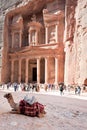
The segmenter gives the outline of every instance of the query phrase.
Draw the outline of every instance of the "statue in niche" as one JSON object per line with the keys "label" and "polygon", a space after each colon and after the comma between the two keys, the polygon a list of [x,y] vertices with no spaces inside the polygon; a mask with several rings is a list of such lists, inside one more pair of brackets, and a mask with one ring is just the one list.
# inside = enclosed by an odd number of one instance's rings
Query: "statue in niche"
{"label": "statue in niche", "polygon": [[22,23],[23,21],[23,20],[22,16],[20,16],[17,21],[17,23]]}
{"label": "statue in niche", "polygon": [[36,15],[34,13],[31,19],[32,21],[36,21]]}
{"label": "statue in niche", "polygon": [[48,12],[48,10],[47,9],[43,9],[43,14],[47,14]]}
{"label": "statue in niche", "polygon": [[35,45],[35,31],[33,31],[32,34],[32,44]]}
{"label": "statue in niche", "polygon": [[13,17],[12,24],[17,23],[22,23],[23,21],[23,19],[21,15],[18,15]]}
{"label": "statue in niche", "polygon": [[55,37],[55,27],[53,26],[52,25],[49,29],[50,34],[49,39],[49,43],[55,43],[56,42]]}
{"label": "statue in niche", "polygon": [[49,43],[53,43],[56,42],[55,39],[55,32],[51,32],[50,36]]}
{"label": "statue in niche", "polygon": [[17,48],[19,47],[19,34],[17,32],[15,35],[15,42],[13,43],[15,43],[14,47]]}

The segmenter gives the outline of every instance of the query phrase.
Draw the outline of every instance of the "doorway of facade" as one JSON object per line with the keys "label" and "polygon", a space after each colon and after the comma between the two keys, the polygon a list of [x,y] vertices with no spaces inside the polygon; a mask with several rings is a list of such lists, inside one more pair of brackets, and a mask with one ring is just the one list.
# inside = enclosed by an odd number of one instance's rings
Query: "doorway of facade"
{"label": "doorway of facade", "polygon": [[33,68],[32,69],[32,80],[33,82],[37,81],[37,68],[35,67]]}

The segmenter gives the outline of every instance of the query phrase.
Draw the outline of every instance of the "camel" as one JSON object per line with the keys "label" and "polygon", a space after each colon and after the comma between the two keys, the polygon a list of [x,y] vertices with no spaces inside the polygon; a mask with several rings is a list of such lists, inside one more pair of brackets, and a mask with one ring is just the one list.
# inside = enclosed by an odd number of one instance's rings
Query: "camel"
{"label": "camel", "polygon": [[26,99],[26,102],[24,99],[22,100],[18,103],[15,102],[11,93],[7,93],[4,95],[4,99],[5,97],[8,101],[8,102],[10,105],[12,109],[11,113],[19,114],[23,114],[29,116],[36,117],[34,116],[40,117],[44,117],[44,116],[46,113],[44,109],[44,105],[43,105],[38,102],[32,102],[32,104],[29,104]]}

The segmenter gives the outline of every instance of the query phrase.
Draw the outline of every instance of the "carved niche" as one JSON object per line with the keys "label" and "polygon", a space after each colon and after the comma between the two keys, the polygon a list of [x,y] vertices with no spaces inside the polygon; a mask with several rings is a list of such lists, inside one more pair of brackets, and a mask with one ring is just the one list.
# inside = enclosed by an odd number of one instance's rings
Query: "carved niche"
{"label": "carved niche", "polygon": [[12,46],[10,47],[14,48],[18,48],[22,46],[22,42],[21,44],[22,40],[22,36],[23,28],[23,19],[21,15],[16,15],[18,16],[14,16],[12,20],[11,27],[10,25],[11,39],[12,39],[11,44]]}
{"label": "carved niche", "polygon": [[53,26],[50,26],[49,29],[49,33],[48,40],[49,38],[48,43],[55,43],[56,41],[56,37],[55,32],[56,32],[54,24]]}
{"label": "carved niche", "polygon": [[47,9],[44,9],[43,11],[43,15],[45,27],[46,33],[45,34],[47,39],[46,40],[46,44],[52,43],[56,43],[60,42],[58,41],[59,27],[61,25],[59,25],[62,18],[63,20],[64,14],[62,11],[59,11],[55,13],[49,13]]}
{"label": "carved niche", "polygon": [[32,21],[28,23],[28,27],[29,27],[28,31],[29,35],[29,45],[35,46],[33,45],[39,45],[41,42],[41,33],[43,29],[43,27],[41,23],[37,21],[36,22],[36,17],[34,14],[31,19]]}
{"label": "carved niche", "polygon": [[19,47],[20,37],[18,32],[14,34],[14,43],[15,43],[13,47],[14,48],[18,48]]}

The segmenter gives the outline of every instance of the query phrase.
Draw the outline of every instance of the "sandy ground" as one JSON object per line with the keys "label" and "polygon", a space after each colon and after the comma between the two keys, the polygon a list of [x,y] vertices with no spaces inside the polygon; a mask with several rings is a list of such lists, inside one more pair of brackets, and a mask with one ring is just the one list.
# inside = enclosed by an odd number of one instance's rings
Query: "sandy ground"
{"label": "sandy ground", "polygon": [[[26,94],[28,94],[31,98],[33,94],[39,102],[45,105],[46,105],[46,109],[45,107],[47,113],[44,118],[31,117],[18,114],[12,114],[8,112],[11,110],[11,109],[7,101],[3,96],[6,91],[0,91],[0,99],[1,103],[0,108],[0,130],[87,130],[87,96],[75,96],[72,94],[73,95],[66,94],[62,96],[56,92],[55,94],[49,93],[45,93],[47,92],[42,93],[22,92],[12,92],[14,98],[16,102],[18,102],[22,99],[23,99]],[[83,97],[84,97],[85,100],[83,100]]]}

